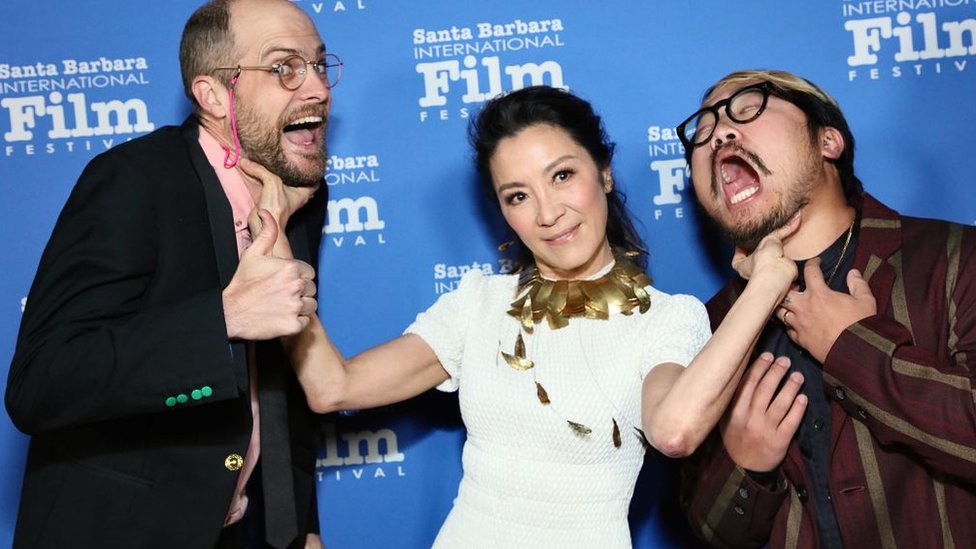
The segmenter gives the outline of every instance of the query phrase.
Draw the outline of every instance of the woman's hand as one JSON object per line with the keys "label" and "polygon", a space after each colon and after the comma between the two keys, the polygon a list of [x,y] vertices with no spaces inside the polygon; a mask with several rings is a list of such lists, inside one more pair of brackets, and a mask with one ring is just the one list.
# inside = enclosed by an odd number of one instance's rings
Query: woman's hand
{"label": "woman's hand", "polygon": [[750,280],[750,285],[759,282],[770,284],[772,289],[784,295],[798,274],[795,262],[784,255],[783,240],[796,232],[800,224],[800,215],[796,214],[786,225],[766,236],[752,253],[748,253],[741,248],[737,248],[732,261],[732,266],[743,279]]}
{"label": "woman's hand", "polygon": [[260,197],[256,208],[268,210],[274,217],[282,231],[284,231],[291,216],[311,199],[319,187],[294,187],[285,185],[279,177],[261,165],[251,160],[242,157],[238,164],[247,185],[251,187],[256,186],[260,189]]}
{"label": "woman's hand", "polygon": [[280,178],[261,165],[255,162],[242,157],[238,162],[238,166],[244,176],[245,182],[251,188],[258,186],[260,195],[255,208],[249,217],[248,224],[252,235],[260,234],[263,222],[256,212],[263,210],[270,212],[279,227],[278,237],[273,249],[273,256],[281,258],[294,258],[287,238],[285,229],[291,216],[311,199],[318,187],[293,187],[285,185]]}

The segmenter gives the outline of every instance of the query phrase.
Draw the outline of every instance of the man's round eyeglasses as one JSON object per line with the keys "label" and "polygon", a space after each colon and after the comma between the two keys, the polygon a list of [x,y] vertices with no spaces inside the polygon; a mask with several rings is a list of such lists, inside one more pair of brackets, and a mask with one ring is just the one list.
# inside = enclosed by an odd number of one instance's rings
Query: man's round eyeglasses
{"label": "man's round eyeglasses", "polygon": [[727,98],[719,101],[710,106],[702,108],[677,126],[678,136],[687,150],[707,143],[713,135],[720,115],[720,111],[723,107],[728,118],[734,122],[741,124],[749,123],[757,119],[763,112],[767,104],[769,96],[773,91],[772,85],[766,81],[741,88]]}
{"label": "man's round eyeglasses", "polygon": [[337,55],[328,53],[319,61],[308,61],[298,55],[291,55],[274,64],[266,66],[247,66],[239,65],[235,67],[220,67],[213,70],[231,70],[235,71],[254,70],[266,71],[277,75],[282,86],[288,90],[297,90],[304,82],[310,65],[311,69],[330,89],[335,87],[341,78],[343,63]]}

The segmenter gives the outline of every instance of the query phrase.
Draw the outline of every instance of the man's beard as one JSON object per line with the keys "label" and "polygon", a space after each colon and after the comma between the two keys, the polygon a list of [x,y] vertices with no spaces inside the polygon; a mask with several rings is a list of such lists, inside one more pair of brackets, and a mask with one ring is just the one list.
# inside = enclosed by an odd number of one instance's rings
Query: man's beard
{"label": "man's beard", "polygon": [[713,219],[718,225],[727,239],[731,241],[737,246],[749,252],[754,251],[762,239],[776,230],[786,225],[789,220],[803,207],[807,204],[808,198],[792,191],[786,198],[771,211],[767,212],[765,216],[750,220],[737,226],[733,226],[723,220]]}
{"label": "man's beard", "polygon": [[[736,225],[730,220],[710,215],[728,240],[748,252],[754,251],[763,238],[784,226],[805,206],[809,203],[811,190],[817,175],[818,158],[814,156],[815,151],[810,150],[805,158],[801,159],[802,164],[796,178],[782,192],[779,202],[766,212],[758,212],[753,218],[747,219]],[[752,160],[765,177],[773,174],[757,154],[736,145],[738,151]],[[713,189],[717,189],[719,197],[724,196],[716,179],[717,175],[713,174]]]}
{"label": "man's beard", "polygon": [[287,124],[287,120],[294,120],[304,116],[321,116],[323,121],[327,120],[327,114],[323,106],[317,105],[286,113],[279,117],[274,126],[264,123],[260,116],[249,108],[249,104],[238,97],[235,107],[241,148],[246,157],[258,163],[281,178],[284,184],[293,187],[314,187],[320,184],[326,168],[326,154],[323,131],[323,143],[314,151],[303,155],[305,159],[313,162],[313,167],[304,171],[289,162],[281,143],[282,130]]}

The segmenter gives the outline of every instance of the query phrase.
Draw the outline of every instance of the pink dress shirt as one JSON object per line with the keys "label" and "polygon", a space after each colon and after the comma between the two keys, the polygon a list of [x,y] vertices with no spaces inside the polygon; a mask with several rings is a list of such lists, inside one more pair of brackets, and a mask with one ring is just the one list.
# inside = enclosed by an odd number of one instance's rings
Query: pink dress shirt
{"label": "pink dress shirt", "polygon": [[[231,205],[239,256],[250,246],[252,240],[247,221],[248,217],[255,206],[255,202],[247,188],[243,178],[236,168],[224,168],[224,149],[211,134],[201,127],[199,133],[199,142],[209,162],[213,167],[224,191]],[[260,455],[259,407],[257,398],[256,371],[253,352],[253,347],[248,345],[248,360],[250,387],[250,400],[253,419],[253,428],[240,474],[229,509],[223,525],[228,526],[241,520],[247,508],[248,503],[245,488]]]}

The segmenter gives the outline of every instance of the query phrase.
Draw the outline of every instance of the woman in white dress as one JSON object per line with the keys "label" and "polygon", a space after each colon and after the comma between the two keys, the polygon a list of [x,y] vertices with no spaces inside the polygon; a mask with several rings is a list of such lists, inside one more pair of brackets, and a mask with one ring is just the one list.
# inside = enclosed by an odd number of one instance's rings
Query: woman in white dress
{"label": "woman in white dress", "polygon": [[[521,274],[488,276],[475,269],[464,276],[457,290],[442,297],[399,337],[347,360],[342,357],[315,316],[293,343],[297,372],[313,409],[320,412],[373,407],[407,399],[432,388],[457,392],[467,436],[463,451],[463,478],[453,507],[433,546],[441,548],[630,548],[628,509],[647,444],[671,457],[690,455],[715,425],[737,387],[757,335],[796,277],[795,264],[783,257],[778,236],[769,236],[751,256],[738,256],[734,265],[751,280],[723,324],[711,335],[704,306],[692,296],[665,294],[652,286],[642,267],[644,247],[631,223],[611,173],[612,146],[590,104],[562,90],[538,86],[510,93],[486,103],[470,132],[479,171],[525,251],[526,265]],[[785,369],[789,363],[764,354],[755,367]],[[788,378],[783,391],[797,391],[802,377]],[[803,411],[802,397],[786,421],[798,421]]]}

